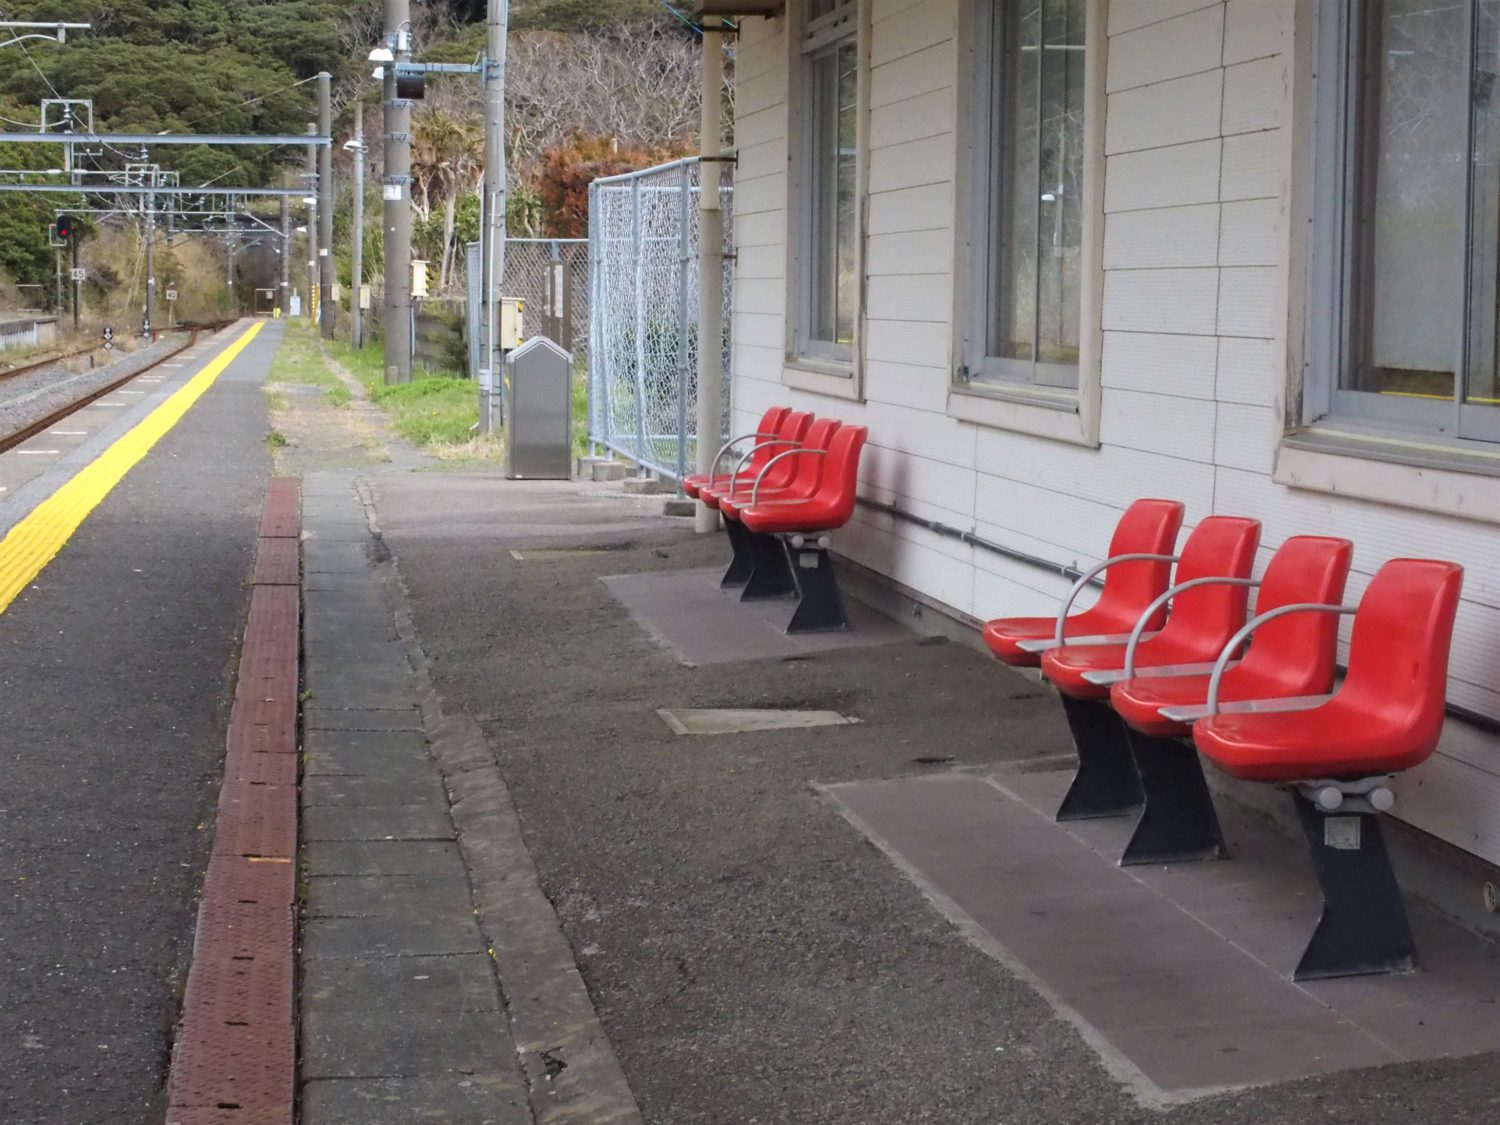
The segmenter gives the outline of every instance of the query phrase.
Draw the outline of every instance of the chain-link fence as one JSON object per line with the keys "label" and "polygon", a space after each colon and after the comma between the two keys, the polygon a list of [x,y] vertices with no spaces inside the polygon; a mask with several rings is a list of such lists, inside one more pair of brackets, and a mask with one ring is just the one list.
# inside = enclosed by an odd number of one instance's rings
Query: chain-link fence
{"label": "chain-link fence", "polygon": [[[524,303],[523,330],[526,337],[545,336],[573,354],[575,372],[581,375],[587,365],[590,298],[588,239],[507,238],[505,246],[504,276],[499,295],[505,298],[520,298]],[[481,359],[481,244],[473,243],[467,245],[467,275],[469,374],[477,380]]]}
{"label": "chain-link fence", "polygon": [[[591,444],[613,450],[667,477],[678,479],[695,464],[700,162],[692,159],[594,182],[590,188],[590,312],[588,436]],[[722,165],[721,205],[725,213],[724,309],[731,309],[732,263],[730,244],[732,189],[728,165]],[[721,346],[724,352],[724,418],[713,440],[717,448],[729,414],[729,320],[726,314]]]}

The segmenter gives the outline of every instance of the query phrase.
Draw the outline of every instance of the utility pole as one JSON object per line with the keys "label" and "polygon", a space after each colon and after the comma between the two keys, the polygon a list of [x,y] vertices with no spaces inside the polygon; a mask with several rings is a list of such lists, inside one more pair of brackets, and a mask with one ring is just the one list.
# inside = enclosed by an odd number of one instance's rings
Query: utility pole
{"label": "utility pole", "polygon": [[[318,254],[320,282],[319,321],[324,338],[333,339],[336,311],[333,293],[335,280],[332,248],[333,244],[334,190],[332,143],[319,149],[319,172],[317,196],[319,212],[319,250]],[[319,134],[331,137],[331,75],[326,71],[317,75]]]}
{"label": "utility pole", "polygon": [[[721,443],[724,233],[724,223],[720,195],[722,150],[723,20],[705,18],[701,37],[703,50],[700,143],[701,152],[699,205],[700,216],[696,442],[698,471],[710,475],[714,470],[713,460]],[[719,520],[717,511],[699,503],[695,516],[695,529],[699,534],[718,530]]]}
{"label": "utility pole", "polygon": [[283,195],[280,199],[281,254],[280,271],[280,307],[283,316],[290,316],[290,293],[291,263],[293,248],[291,232],[289,199]]}
{"label": "utility pole", "polygon": [[411,115],[409,102],[397,96],[396,65],[410,61],[410,25],[408,0],[383,0],[387,45],[396,60],[384,66],[384,137],[385,303],[385,381],[388,385],[411,382],[411,282],[412,218],[410,204],[411,168]]}
{"label": "utility pole", "polygon": [[79,330],[81,300],[82,292],[82,282],[78,280],[79,258],[79,232],[75,229],[70,239],[73,275],[73,294],[72,307],[73,325],[75,333]]}
{"label": "utility pole", "polygon": [[354,133],[352,151],[354,162],[354,181],[351,280],[351,343],[356,350],[363,346],[363,319],[361,301],[363,276],[364,170],[367,148],[364,141],[363,126],[363,105],[357,101],[354,106]]}
{"label": "utility pole", "polygon": [[484,77],[486,106],[484,195],[482,203],[481,269],[482,343],[479,414],[481,433],[491,433],[500,427],[501,379],[498,336],[499,291],[504,275],[507,182],[504,149],[505,79],[508,21],[508,0],[487,0],[487,52]]}
{"label": "utility pole", "polygon": [[[145,195],[146,235],[146,284],[143,335],[149,339],[153,337],[153,317],[156,287],[156,279],[154,265],[155,235],[155,213],[154,194],[149,192]],[[147,172],[151,179],[151,186],[156,187],[156,172]]]}
{"label": "utility pole", "polygon": [[[308,209],[307,226],[308,270],[308,302],[307,315],[311,324],[315,327],[319,324],[320,269],[317,195],[318,191],[317,152],[316,146],[308,144],[306,171]],[[307,127],[308,135],[315,135],[316,125],[310,123]]]}
{"label": "utility pole", "polygon": [[60,246],[55,246],[54,250],[55,266],[55,309],[60,319],[63,311],[63,281],[62,250]]}

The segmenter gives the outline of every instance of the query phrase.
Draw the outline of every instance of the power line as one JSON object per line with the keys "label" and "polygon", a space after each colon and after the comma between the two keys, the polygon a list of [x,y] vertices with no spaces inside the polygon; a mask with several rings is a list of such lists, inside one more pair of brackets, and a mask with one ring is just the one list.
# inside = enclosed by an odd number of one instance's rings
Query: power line
{"label": "power line", "polygon": [[316,80],[317,76],[313,76],[258,96],[247,99],[239,104],[223,108],[207,115],[184,122],[183,128],[188,128],[216,118],[237,109],[263,101],[268,98],[291,90]]}

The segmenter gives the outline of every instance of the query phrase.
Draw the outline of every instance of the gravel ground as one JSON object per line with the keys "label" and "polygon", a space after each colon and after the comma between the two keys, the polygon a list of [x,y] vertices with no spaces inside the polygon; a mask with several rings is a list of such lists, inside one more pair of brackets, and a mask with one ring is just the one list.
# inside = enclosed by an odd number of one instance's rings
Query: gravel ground
{"label": "gravel ground", "polygon": [[[63,364],[34,371],[0,383],[0,434],[8,434],[33,423],[50,413],[119,378],[138,371],[183,345],[186,336],[174,333],[162,337],[152,345],[120,356],[111,362],[80,371],[73,371]],[[96,358],[110,353],[95,353]]]}

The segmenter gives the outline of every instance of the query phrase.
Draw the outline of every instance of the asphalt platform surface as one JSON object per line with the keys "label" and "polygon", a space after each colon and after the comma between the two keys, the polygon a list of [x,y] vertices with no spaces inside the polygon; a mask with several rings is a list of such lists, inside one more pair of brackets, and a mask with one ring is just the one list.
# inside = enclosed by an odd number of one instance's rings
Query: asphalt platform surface
{"label": "asphalt platform surface", "polygon": [[[965,646],[919,638],[782,659],[688,667],[638,625],[598,579],[610,575],[708,566],[723,559],[725,544],[584,485],[505,482],[492,474],[376,472],[369,481],[384,538],[406,585],[419,637],[445,705],[479,720],[507,782],[541,879],[646,1120],[657,1123],[1170,1122],[1428,1122],[1500,1120],[1500,1074],[1493,1057],[1393,1066],[1217,1095],[1167,1110],[1145,1108],[1108,1075],[1091,1046],[1022,979],[970,943],[891,862],[837,815],[811,784],[976,768],[1067,753],[1070,744],[1055,698]],[[825,708],[859,717],[857,725],[685,738],[674,734],[654,712],[666,707]]]}
{"label": "asphalt platform surface", "polygon": [[[166,1069],[208,846],[237,644],[246,611],[260,505],[270,465],[262,382],[281,328],[269,323],[207,393],[92,513],[61,553],[0,617],[0,833],[5,859],[0,895],[0,1122],[131,1123],[163,1120]],[[245,330],[242,322],[161,387],[164,395]]]}

